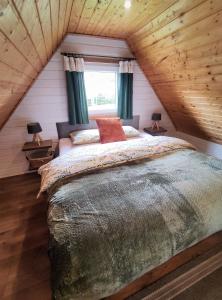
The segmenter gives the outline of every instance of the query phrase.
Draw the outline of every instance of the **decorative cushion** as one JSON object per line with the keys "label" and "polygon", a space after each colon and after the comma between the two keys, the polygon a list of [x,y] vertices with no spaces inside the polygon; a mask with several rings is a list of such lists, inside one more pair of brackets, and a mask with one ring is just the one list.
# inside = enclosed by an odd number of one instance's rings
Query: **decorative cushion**
{"label": "decorative cushion", "polygon": [[71,132],[70,135],[72,141],[74,145],[88,144],[93,143],[99,143],[100,141],[99,133],[98,129],[88,129],[90,130],[85,130],[75,131]]}
{"label": "decorative cushion", "polygon": [[107,143],[120,141],[124,141],[126,140],[126,136],[123,130],[122,125],[120,119],[114,118],[99,118],[101,119],[96,119],[96,120],[100,135],[100,139],[101,143]]}

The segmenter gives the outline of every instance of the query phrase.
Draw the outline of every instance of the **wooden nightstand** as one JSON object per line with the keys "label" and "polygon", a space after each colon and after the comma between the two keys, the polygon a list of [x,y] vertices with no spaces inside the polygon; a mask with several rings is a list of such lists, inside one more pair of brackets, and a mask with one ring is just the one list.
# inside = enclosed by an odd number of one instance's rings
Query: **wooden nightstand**
{"label": "wooden nightstand", "polygon": [[162,127],[159,127],[158,131],[157,129],[152,129],[152,127],[149,127],[147,128],[142,129],[145,130],[143,131],[151,135],[155,136],[159,136],[164,135],[167,131],[168,130]]}
{"label": "wooden nightstand", "polygon": [[29,170],[36,170],[41,166],[52,160],[54,157],[54,150],[53,152],[52,147],[53,145],[52,140],[42,140],[39,146],[38,143],[34,142],[27,142],[23,145],[22,152],[23,150],[26,154],[26,157],[29,162]]}

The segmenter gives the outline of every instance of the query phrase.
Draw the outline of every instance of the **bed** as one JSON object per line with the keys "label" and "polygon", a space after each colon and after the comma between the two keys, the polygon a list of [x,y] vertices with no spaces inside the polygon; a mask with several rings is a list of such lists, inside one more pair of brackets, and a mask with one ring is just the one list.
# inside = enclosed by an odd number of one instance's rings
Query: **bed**
{"label": "bed", "polygon": [[[55,299],[67,300],[74,299],[125,299],[130,295],[188,260],[222,241],[221,235],[222,225],[222,161],[198,152],[188,143],[180,139],[165,137],[142,137],[121,142],[93,146],[76,149],[71,149],[43,167],[39,171],[42,176],[41,192],[47,192],[49,204],[48,213],[48,221],[50,232],[50,247],[49,251],[52,265],[52,279],[53,295]],[[65,123],[57,123],[58,135],[60,139],[68,137],[70,131],[96,127],[93,121],[89,126],[73,127]],[[126,124],[139,128],[139,118],[135,117]]]}

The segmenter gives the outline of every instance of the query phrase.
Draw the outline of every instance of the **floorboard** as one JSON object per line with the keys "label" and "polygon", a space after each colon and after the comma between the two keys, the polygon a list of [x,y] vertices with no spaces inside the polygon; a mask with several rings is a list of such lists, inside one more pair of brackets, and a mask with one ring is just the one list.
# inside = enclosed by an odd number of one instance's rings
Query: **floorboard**
{"label": "floorboard", "polygon": [[40,183],[40,178],[36,173],[0,179],[0,299],[6,300],[47,300],[51,299],[50,280],[50,267],[47,253],[48,239],[48,230],[46,220],[46,216],[47,204],[43,198],[37,200],[36,197]]}

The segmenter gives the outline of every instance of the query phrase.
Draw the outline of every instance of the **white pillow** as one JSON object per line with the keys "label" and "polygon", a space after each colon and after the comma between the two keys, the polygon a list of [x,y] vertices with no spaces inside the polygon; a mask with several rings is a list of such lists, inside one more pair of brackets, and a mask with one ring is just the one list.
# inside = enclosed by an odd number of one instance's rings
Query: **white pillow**
{"label": "white pillow", "polygon": [[[74,131],[70,133],[70,137],[74,145],[88,144],[93,143],[99,143],[100,141],[99,129],[89,129],[87,130]],[[125,134],[127,138],[130,138],[135,137],[140,135],[140,132],[134,128],[130,126],[123,126],[123,129]]]}
{"label": "white pillow", "polygon": [[131,126],[123,126],[123,129],[126,136],[128,138],[136,137],[140,135],[140,132],[133,127]]}
{"label": "white pillow", "polygon": [[88,144],[92,143],[96,143],[100,142],[100,138],[98,129],[88,129],[90,130],[85,130],[75,131],[71,132],[70,135],[72,141],[74,145]]}

